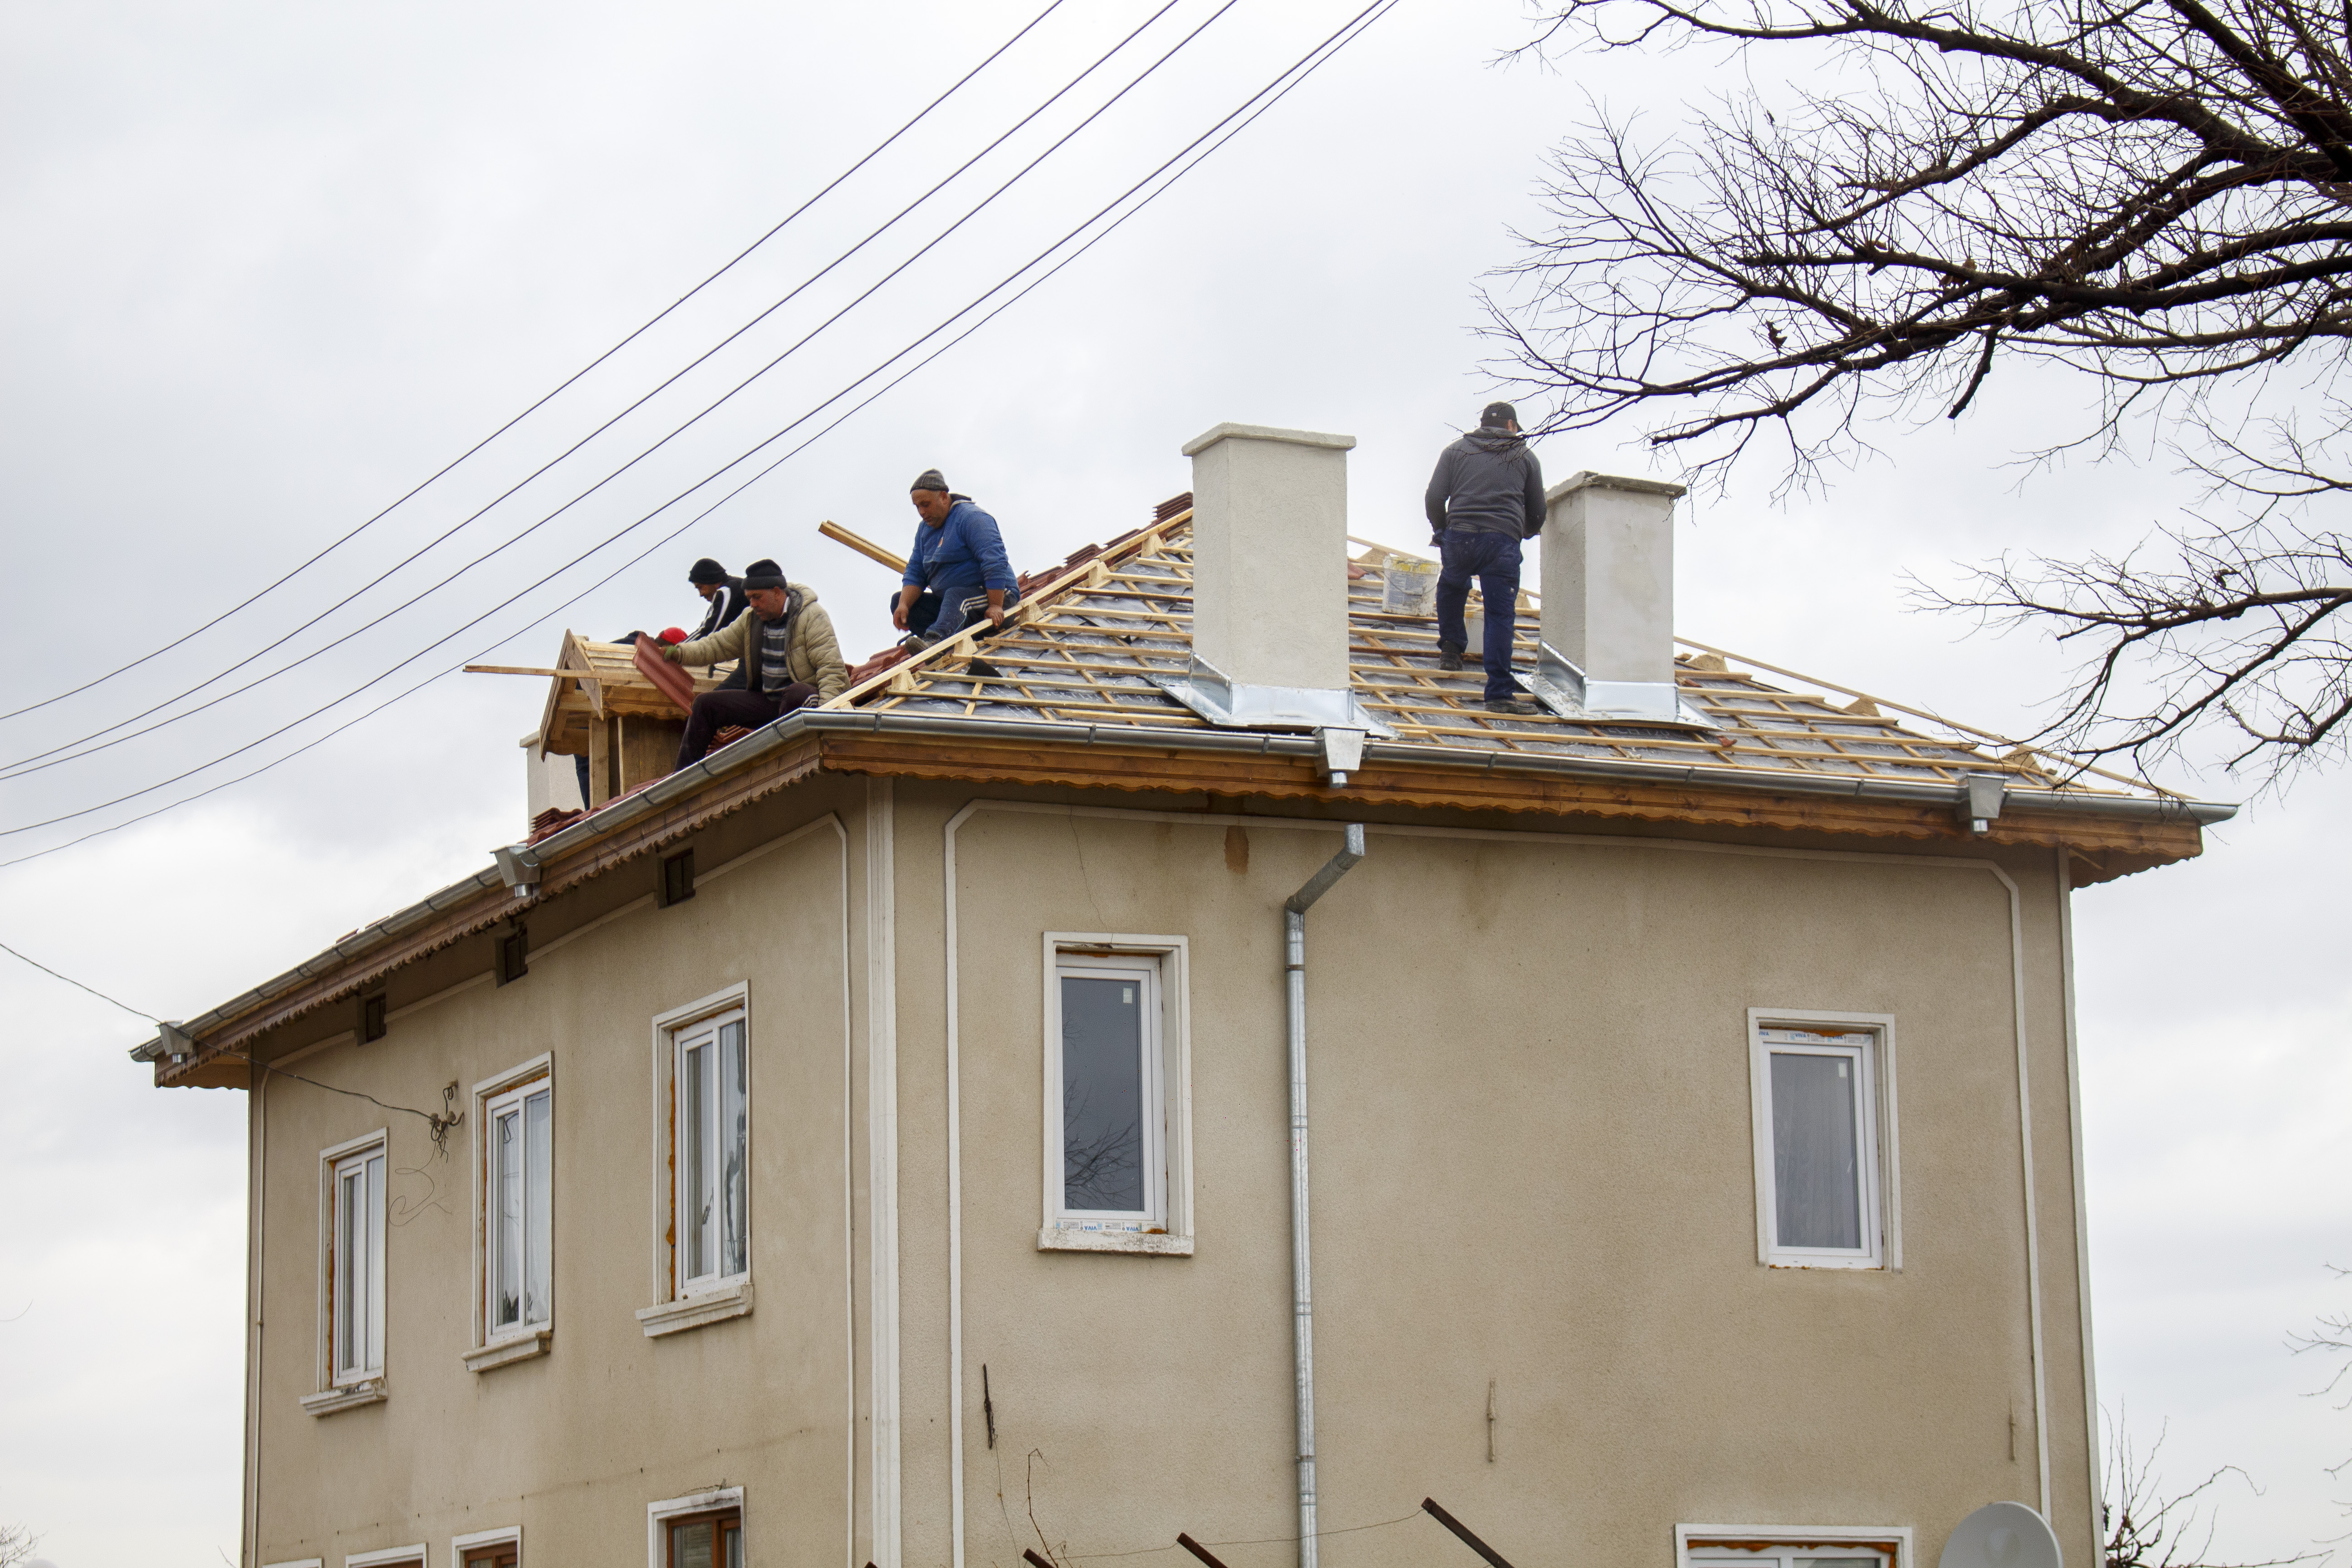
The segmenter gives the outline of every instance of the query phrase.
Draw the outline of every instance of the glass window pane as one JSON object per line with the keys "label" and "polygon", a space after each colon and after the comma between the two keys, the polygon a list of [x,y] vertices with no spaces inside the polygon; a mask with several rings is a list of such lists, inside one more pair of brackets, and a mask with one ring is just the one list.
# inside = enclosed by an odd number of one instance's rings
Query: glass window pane
{"label": "glass window pane", "polygon": [[334,1369],[339,1374],[355,1367],[361,1348],[358,1339],[360,1252],[364,1235],[360,1190],[363,1184],[363,1171],[347,1168],[338,1179],[333,1297]]}
{"label": "glass window pane", "polygon": [[1849,1055],[1773,1052],[1770,1058],[1777,1240],[1784,1247],[1855,1249],[1862,1247],[1855,1083],[1858,1060]]}
{"label": "glass window pane", "polygon": [[713,1558],[714,1524],[708,1519],[670,1527],[670,1568],[716,1568]]}
{"label": "glass window pane", "polygon": [[384,1328],[383,1319],[384,1236],[386,1196],[384,1155],[377,1154],[366,1161],[364,1212],[368,1242],[364,1252],[365,1289],[358,1300],[366,1324],[364,1366],[373,1372],[383,1366]]}
{"label": "glass window pane", "polygon": [[524,1104],[528,1168],[524,1290],[527,1322],[546,1322],[551,1317],[551,1100],[545,1090],[531,1095]]}
{"label": "glass window pane", "polygon": [[730,1276],[745,1273],[748,1262],[748,1150],[747,1047],[743,1024],[738,1021],[721,1026],[719,1044],[722,1080],[720,1105],[721,1191],[721,1272]]}
{"label": "glass window pane", "polygon": [[509,1326],[521,1321],[523,1215],[523,1167],[520,1116],[510,1110],[496,1119],[494,1134],[496,1207],[494,1213],[494,1246],[496,1267],[493,1292],[493,1327]]}
{"label": "glass window pane", "polygon": [[743,1550],[742,1534],[740,1521],[727,1521],[722,1523],[721,1530],[724,1542],[725,1568],[743,1568]]}
{"label": "glass window pane", "polygon": [[1065,1135],[1065,1204],[1069,1209],[1138,1212],[1145,1207],[1145,1115],[1141,985],[1132,978],[1098,978],[1065,975],[1061,979],[1062,1059]]}
{"label": "glass window pane", "polygon": [[709,1238],[711,1213],[711,1190],[709,1177],[708,1120],[713,1099],[710,1083],[715,1053],[707,1043],[686,1050],[681,1079],[680,1128],[685,1146],[680,1152],[684,1203],[682,1248],[685,1278],[697,1279],[711,1273]]}

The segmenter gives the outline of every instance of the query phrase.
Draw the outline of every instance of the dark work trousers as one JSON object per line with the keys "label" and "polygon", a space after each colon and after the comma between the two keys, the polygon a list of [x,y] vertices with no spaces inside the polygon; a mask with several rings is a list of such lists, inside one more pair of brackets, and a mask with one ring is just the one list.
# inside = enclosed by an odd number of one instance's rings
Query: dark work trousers
{"label": "dark work trousers", "polygon": [[[942,585],[924,590],[908,608],[908,629],[923,637],[928,644],[950,637],[987,617],[987,589],[976,583]],[[1017,590],[1008,592],[1004,607],[1008,615],[1017,603]],[[899,597],[894,594],[888,602],[894,616]]]}
{"label": "dark work trousers", "polygon": [[[814,700],[818,689],[810,683],[795,682],[774,693],[720,689],[696,697],[677,755],[676,769],[682,769],[705,756],[717,731],[732,724],[754,730]],[[756,648],[747,657],[756,657]]]}
{"label": "dark work trousers", "polygon": [[1470,582],[1475,575],[1485,601],[1483,659],[1486,673],[1485,700],[1490,701],[1509,700],[1521,689],[1510,672],[1516,626],[1516,606],[1521,574],[1522,545],[1518,538],[1498,532],[1448,530],[1441,538],[1442,570],[1435,595],[1440,649],[1465,653],[1467,640],[1465,610]]}

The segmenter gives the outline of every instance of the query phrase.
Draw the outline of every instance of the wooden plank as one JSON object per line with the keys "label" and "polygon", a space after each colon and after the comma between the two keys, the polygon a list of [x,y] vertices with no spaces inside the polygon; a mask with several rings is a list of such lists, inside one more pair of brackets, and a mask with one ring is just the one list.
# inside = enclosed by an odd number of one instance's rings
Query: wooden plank
{"label": "wooden plank", "polygon": [[607,803],[612,795],[612,751],[613,731],[619,721],[598,714],[593,718],[590,725],[588,752],[590,796],[587,804],[592,810]]}
{"label": "wooden plank", "polygon": [[618,760],[618,791],[623,794],[650,781],[667,776],[672,771],[687,723],[683,719],[627,714],[616,716],[614,721],[619,731]]}
{"label": "wooden plank", "polygon": [[907,558],[897,554],[828,520],[820,523],[818,531],[822,536],[841,543],[895,572],[904,574],[907,565]]}

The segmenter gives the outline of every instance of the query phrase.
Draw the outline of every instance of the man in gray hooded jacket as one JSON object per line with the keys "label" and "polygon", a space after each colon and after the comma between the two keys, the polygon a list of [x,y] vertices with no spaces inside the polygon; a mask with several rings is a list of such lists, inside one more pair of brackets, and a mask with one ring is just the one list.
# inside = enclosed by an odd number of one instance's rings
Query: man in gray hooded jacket
{"label": "man in gray hooded jacket", "polygon": [[1486,405],[1479,427],[1444,449],[1425,494],[1425,509],[1443,564],[1436,597],[1441,668],[1463,669],[1467,640],[1465,610],[1471,579],[1476,577],[1485,603],[1483,657],[1486,706],[1490,711],[1530,715],[1540,711],[1510,674],[1524,540],[1538,535],[1546,519],[1544,488],[1538,460],[1522,440],[1512,405],[1498,402]]}

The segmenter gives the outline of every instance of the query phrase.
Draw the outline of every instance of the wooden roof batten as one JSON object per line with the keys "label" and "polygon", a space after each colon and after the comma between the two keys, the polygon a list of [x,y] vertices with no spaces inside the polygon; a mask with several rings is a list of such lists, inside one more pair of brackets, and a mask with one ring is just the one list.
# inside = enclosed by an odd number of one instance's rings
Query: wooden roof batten
{"label": "wooden roof batten", "polygon": [[[1016,615],[982,647],[982,626],[869,674],[829,705],[793,713],[533,843],[501,850],[501,862],[344,939],[313,959],[183,1026],[200,1050],[176,1065],[142,1045],[133,1056],[154,1066],[157,1084],[243,1084],[253,1069],[230,1054],[271,1029],[366,988],[431,952],[493,930],[612,868],[658,850],[816,772],[1043,786],[1263,797],[1400,812],[1431,808],[1567,815],[1854,837],[2063,847],[2078,886],[2199,854],[2201,825],[2234,811],[2134,787],[2100,791],[2060,780],[2028,755],[1988,756],[1972,746],[1900,730],[1860,693],[1852,710],[1766,686],[1712,648],[1677,664],[1677,684],[1719,727],[1699,734],[1627,724],[1487,715],[1478,702],[1480,675],[1437,670],[1433,625],[1379,610],[1379,571],[1351,567],[1350,660],[1357,694],[1395,724],[1398,740],[1368,743],[1362,767],[1335,790],[1321,773],[1312,736],[1217,730],[1164,695],[1151,677],[1183,673],[1191,655],[1190,506],[1033,579]],[[567,637],[546,716],[554,721],[567,687],[579,717],[656,695],[620,647]],[[2000,773],[2014,788],[1988,834],[1972,836],[1955,812],[1968,773]],[[999,674],[972,672],[976,654]],[[1532,660],[1534,628],[1518,644]]]}

